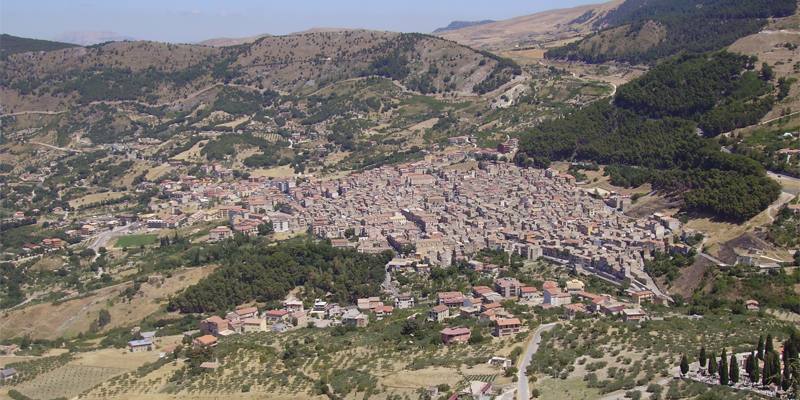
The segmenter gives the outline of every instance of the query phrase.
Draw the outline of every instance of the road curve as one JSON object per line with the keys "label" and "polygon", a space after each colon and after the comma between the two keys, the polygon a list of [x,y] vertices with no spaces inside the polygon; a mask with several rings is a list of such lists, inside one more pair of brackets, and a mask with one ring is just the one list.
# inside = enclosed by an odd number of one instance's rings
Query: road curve
{"label": "road curve", "polygon": [[538,350],[541,341],[541,337],[543,333],[550,330],[558,324],[556,323],[550,323],[548,324],[540,325],[534,332],[533,336],[529,342],[524,354],[523,359],[519,367],[517,374],[518,381],[517,396],[517,400],[529,400],[530,397],[527,372],[527,368],[530,364],[533,356]]}

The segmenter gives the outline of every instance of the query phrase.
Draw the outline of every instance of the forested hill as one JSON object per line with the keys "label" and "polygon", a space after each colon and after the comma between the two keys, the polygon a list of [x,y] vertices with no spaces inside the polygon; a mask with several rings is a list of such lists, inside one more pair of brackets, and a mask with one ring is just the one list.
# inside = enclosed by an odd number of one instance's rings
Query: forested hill
{"label": "forested hill", "polygon": [[34,39],[19,37],[7,34],[0,34],[0,59],[12,54],[36,51],[48,51],[79,46],[74,44],[43,40]]}
{"label": "forested hill", "polygon": [[739,38],[758,32],[770,17],[783,17],[791,15],[796,11],[797,4],[795,0],[627,0],[596,24],[602,30],[579,41],[550,50],[546,54],[547,58],[576,60],[597,63],[614,60],[635,63],[649,63],[682,52],[697,53],[721,49],[731,44]]}
{"label": "forested hill", "polygon": [[384,267],[391,255],[371,255],[357,252],[352,249],[337,249],[324,242],[294,240],[268,245],[259,239],[237,237],[205,249],[195,249],[188,255],[190,264],[201,265],[208,262],[216,262],[223,265],[213,273],[170,300],[168,309],[184,312],[220,312],[229,310],[240,304],[254,300],[262,302],[281,300],[295,287],[303,287],[303,294],[310,299],[325,297],[327,293],[331,301],[353,303],[356,298],[379,295],[381,283],[384,278]]}
{"label": "forested hill", "polygon": [[[179,100],[213,84],[225,83],[248,86],[254,88],[306,93],[333,83],[357,77],[376,75],[390,78],[419,93],[483,93],[497,89],[521,73],[521,68],[511,61],[436,37],[427,35],[355,30],[338,32],[321,32],[260,38],[254,42],[224,48],[196,45],[181,45],[153,42],[117,42],[82,48],[19,56],[13,54],[0,62],[0,88],[13,92],[23,100],[47,95],[67,106],[75,103],[84,104],[94,101],[135,100],[151,104]],[[28,105],[23,103],[18,106],[23,109]]]}
{"label": "forested hill", "polygon": [[686,210],[707,213],[729,220],[743,221],[760,212],[776,199],[780,190],[778,185],[767,177],[762,167],[751,158],[722,152],[716,142],[701,135],[711,136],[738,127],[752,124],[764,115],[772,101],[773,86],[767,80],[771,75],[757,73],[754,59],[725,52],[680,57],[663,63],[638,79],[620,87],[613,103],[598,102],[563,118],[547,122],[523,136],[517,161],[523,165],[547,166],[551,160],[592,161],[607,165],[614,185],[637,186],[650,181],[656,189],[683,196]]}

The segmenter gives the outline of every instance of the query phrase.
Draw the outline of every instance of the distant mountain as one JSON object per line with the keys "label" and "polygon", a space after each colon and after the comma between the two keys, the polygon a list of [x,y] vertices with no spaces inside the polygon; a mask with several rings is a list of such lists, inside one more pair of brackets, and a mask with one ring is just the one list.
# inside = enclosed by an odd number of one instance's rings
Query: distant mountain
{"label": "distant mountain", "polygon": [[49,51],[72,47],[78,47],[74,44],[43,40],[20,37],[7,34],[0,34],[0,57],[4,57],[12,54],[36,51]]}
{"label": "distant mountain", "polygon": [[587,5],[565,9],[550,10],[538,13],[500,21],[479,24],[436,32],[438,36],[472,47],[489,50],[502,50],[517,47],[543,45],[547,43],[565,40],[572,40],[591,34],[595,29],[594,24],[603,18],[609,12],[621,4],[624,0],[614,0],[601,4]]}
{"label": "distant mountain", "polygon": [[66,32],[58,36],[56,40],[64,42],[77,44],[83,46],[87,46],[106,42],[127,41],[137,40],[132,37],[123,35],[110,31],[72,31],[70,32]]}
{"label": "distant mountain", "polygon": [[[429,35],[356,30],[264,37],[241,46],[218,47],[141,41],[108,43],[75,51],[65,50],[58,53],[37,54],[33,57],[10,56],[0,62],[0,69],[5,72],[0,80],[0,90],[14,91],[26,101],[35,101],[38,87],[46,87],[73,102],[82,103],[105,100],[135,100],[157,103],[176,100],[208,86],[211,82],[228,83],[284,91],[306,90],[348,79],[369,76],[379,76],[392,79],[422,94],[456,92],[481,94],[496,90],[521,73],[520,67],[508,60]],[[17,106],[24,108],[29,106],[22,102]]]}
{"label": "distant mountain", "polygon": [[601,30],[582,39],[548,51],[547,58],[575,60],[596,63],[615,60],[632,63],[650,63],[681,52],[700,53],[725,47],[742,37],[756,33],[773,17],[785,17],[793,14],[798,6],[796,0],[627,0],[603,18],[595,21],[592,26]]}
{"label": "distant mountain", "polygon": [[215,47],[221,47],[234,46],[253,42],[264,37],[272,36],[269,34],[262,34],[253,36],[237,38],[214,38],[205,40],[197,43],[203,45]]}
{"label": "distant mountain", "polygon": [[486,20],[474,21],[453,21],[445,27],[438,28],[433,31],[433,33],[439,33],[468,27],[472,26],[476,26],[490,23],[497,22],[493,20],[487,19]]}

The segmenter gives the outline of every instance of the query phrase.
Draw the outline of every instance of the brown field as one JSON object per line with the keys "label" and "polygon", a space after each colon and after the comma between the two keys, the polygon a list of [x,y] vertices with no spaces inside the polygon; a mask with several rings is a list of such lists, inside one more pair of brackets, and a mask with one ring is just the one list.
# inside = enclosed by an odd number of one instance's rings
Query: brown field
{"label": "brown field", "polygon": [[[194,146],[187,150],[172,157],[172,159],[180,161],[199,161],[201,158],[200,152],[202,148],[209,140],[199,140]],[[150,173],[148,173],[148,179],[150,179]],[[153,178],[158,177],[157,175]],[[167,163],[163,165],[168,165]]]}
{"label": "brown field", "polygon": [[105,193],[96,193],[87,195],[77,199],[70,200],[69,203],[71,207],[75,208],[98,202],[106,200],[112,200],[117,199],[124,196],[127,193],[121,192],[107,192]]}
{"label": "brown field", "polygon": [[282,178],[291,177],[295,175],[295,173],[292,167],[288,165],[284,165],[267,169],[260,168],[251,171],[251,176],[256,177],[263,177]]}
{"label": "brown field", "polygon": [[[173,168],[167,163],[162,164],[149,169],[145,177],[149,180],[155,180],[160,177],[170,172]],[[183,154],[185,153],[180,153]]]}
{"label": "brown field", "polygon": [[[156,361],[158,357],[158,351],[131,353],[124,349],[104,349],[79,354],[76,359],[63,366],[43,374],[30,381],[25,382],[13,388],[34,399],[49,399],[61,397],[71,398],[113,377],[133,370],[146,363]],[[180,336],[160,339],[165,344],[173,344],[180,341]]]}
{"label": "brown field", "polygon": [[169,295],[198,281],[213,271],[214,267],[208,267],[188,269],[176,273],[161,285],[142,284],[140,292],[129,302],[123,302],[120,295],[131,283],[125,283],[100,289],[85,297],[54,304],[50,303],[37,304],[8,312],[2,315],[4,323],[0,325],[0,338],[16,337],[28,334],[33,338],[52,339],[65,336],[70,337],[89,330],[90,326],[96,319],[101,309],[108,309],[111,315],[111,322],[106,329],[136,324],[147,316],[158,311],[166,301]]}

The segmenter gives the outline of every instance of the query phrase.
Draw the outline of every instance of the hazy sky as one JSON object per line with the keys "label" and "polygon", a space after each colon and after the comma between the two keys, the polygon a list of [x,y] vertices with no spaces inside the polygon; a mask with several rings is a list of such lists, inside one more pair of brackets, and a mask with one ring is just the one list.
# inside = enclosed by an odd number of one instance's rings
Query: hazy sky
{"label": "hazy sky", "polygon": [[139,39],[179,42],[193,42],[216,37],[241,37],[264,33],[285,34],[315,27],[349,27],[411,32],[429,32],[454,20],[504,19],[550,9],[571,7],[576,5],[604,2],[600,0],[372,0],[157,0],[124,1],[120,0],[0,0],[0,31],[20,36],[53,39],[68,31],[109,31]]}

